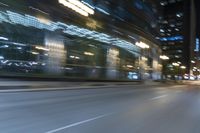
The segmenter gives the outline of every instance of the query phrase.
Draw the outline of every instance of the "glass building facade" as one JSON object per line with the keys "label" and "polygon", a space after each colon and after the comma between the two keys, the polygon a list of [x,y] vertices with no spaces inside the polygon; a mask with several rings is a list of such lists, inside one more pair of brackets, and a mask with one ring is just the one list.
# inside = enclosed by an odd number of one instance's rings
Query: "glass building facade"
{"label": "glass building facade", "polygon": [[[139,80],[145,78],[159,79],[161,74],[161,67],[159,59],[160,51],[158,44],[154,39],[157,30],[156,21],[156,12],[150,6],[157,4],[147,3],[139,0],[125,1],[114,1],[110,0],[102,1],[84,0],[78,2],[83,4],[90,9],[88,14],[79,11],[82,7],[77,4],[74,5],[67,0],[0,0],[0,76],[7,76],[39,77],[58,78],[70,78],[93,79],[104,80],[108,79],[121,80]],[[144,49],[136,45],[139,41],[149,45],[149,49]],[[67,6],[66,2],[70,3],[72,7]],[[134,12],[142,13],[142,17]],[[132,3],[132,5],[126,4],[126,2]]]}

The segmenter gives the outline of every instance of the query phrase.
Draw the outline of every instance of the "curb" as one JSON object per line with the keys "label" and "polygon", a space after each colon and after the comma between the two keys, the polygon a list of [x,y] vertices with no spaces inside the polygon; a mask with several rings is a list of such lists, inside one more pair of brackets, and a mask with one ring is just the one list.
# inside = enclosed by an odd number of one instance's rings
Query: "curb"
{"label": "curb", "polygon": [[97,89],[106,88],[120,86],[131,86],[135,87],[142,86],[155,86],[176,85],[184,85],[179,83],[174,84],[170,83],[157,83],[153,82],[149,84],[147,84],[140,82],[130,82],[132,83],[123,82],[119,83],[115,82],[116,83],[111,82],[103,83],[98,82],[96,83],[88,83],[78,85],[64,86],[65,85],[59,86],[41,85],[11,85],[6,85],[0,86],[0,93],[11,92],[22,92],[45,91],[68,90],[72,90],[89,89]]}

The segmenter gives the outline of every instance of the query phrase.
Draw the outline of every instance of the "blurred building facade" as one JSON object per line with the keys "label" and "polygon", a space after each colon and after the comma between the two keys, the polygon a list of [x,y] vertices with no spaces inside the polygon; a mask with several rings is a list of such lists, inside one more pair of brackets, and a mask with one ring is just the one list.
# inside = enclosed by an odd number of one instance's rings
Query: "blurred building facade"
{"label": "blurred building facade", "polygon": [[162,48],[163,54],[164,54],[169,57],[169,60],[167,60],[163,61],[163,71],[164,75],[168,77],[169,78],[174,78],[178,79],[183,77],[188,78],[192,75],[193,75],[193,66],[196,62],[194,57],[196,41],[196,22],[195,7],[194,0],[165,0],[160,2],[160,3],[163,7],[164,10],[163,17],[160,18],[161,27],[160,28],[160,35],[161,35],[160,39],[162,42]]}
{"label": "blurred building facade", "polygon": [[200,19],[200,12],[199,14],[198,10],[200,7],[200,1],[196,0],[194,2],[196,10],[195,13],[196,11],[196,20],[197,18],[196,23],[197,23],[196,26],[196,30],[197,28],[196,33],[196,37],[197,35],[196,39],[196,43],[194,51],[194,59],[196,60],[195,64],[192,65],[198,69],[195,70],[194,68],[194,75],[197,75],[199,80],[200,78],[200,66],[199,68],[200,64],[200,39],[199,41],[200,37],[200,26],[198,25],[200,22],[199,17]]}
{"label": "blurred building facade", "polygon": [[81,0],[19,0],[1,0],[0,5],[0,71],[0,75],[15,76],[53,77],[95,79],[137,80],[144,79],[160,79],[162,66],[159,58],[161,53],[160,44],[160,40],[156,39],[159,35],[160,27],[158,21],[162,11],[159,1],[151,0],[147,1],[139,0]]}

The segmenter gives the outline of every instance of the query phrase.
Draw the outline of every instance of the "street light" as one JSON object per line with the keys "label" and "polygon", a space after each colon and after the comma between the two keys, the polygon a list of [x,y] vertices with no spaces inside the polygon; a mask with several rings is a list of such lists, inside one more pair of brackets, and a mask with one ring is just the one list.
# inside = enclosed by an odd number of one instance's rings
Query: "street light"
{"label": "street light", "polygon": [[173,66],[180,66],[180,64],[176,63],[172,63]]}
{"label": "street light", "polygon": [[182,64],[180,61],[176,63],[181,64]]}
{"label": "street light", "polygon": [[143,42],[136,42],[136,46],[137,46],[143,49],[149,49],[150,47],[150,46]]}
{"label": "street light", "polygon": [[182,66],[179,68],[183,69],[186,69],[186,66]]}
{"label": "street light", "polygon": [[78,0],[58,0],[59,3],[69,8],[82,15],[85,16],[93,15],[94,14],[94,10],[84,4]]}
{"label": "street light", "polygon": [[197,69],[197,67],[193,67],[193,69]]}
{"label": "street light", "polygon": [[165,55],[161,55],[160,58],[160,59],[165,60],[169,60],[169,57]]}

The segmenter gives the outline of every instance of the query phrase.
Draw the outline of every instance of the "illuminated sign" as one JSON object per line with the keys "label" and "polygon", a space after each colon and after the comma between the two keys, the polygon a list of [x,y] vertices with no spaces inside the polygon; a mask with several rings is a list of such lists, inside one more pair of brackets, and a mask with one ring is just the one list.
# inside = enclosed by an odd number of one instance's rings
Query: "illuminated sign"
{"label": "illuminated sign", "polygon": [[199,38],[196,38],[196,46],[194,51],[197,52],[199,52],[200,49],[198,48],[200,47],[199,44]]}
{"label": "illuminated sign", "polygon": [[184,39],[183,36],[171,36],[173,37],[168,37],[160,38],[161,41],[179,41]]}

